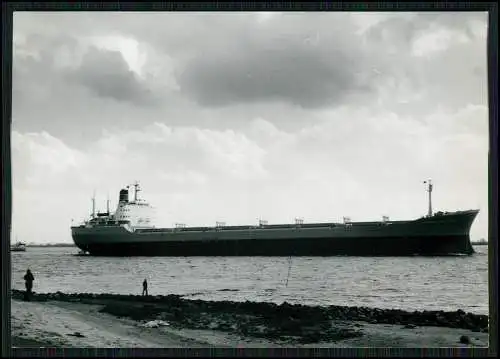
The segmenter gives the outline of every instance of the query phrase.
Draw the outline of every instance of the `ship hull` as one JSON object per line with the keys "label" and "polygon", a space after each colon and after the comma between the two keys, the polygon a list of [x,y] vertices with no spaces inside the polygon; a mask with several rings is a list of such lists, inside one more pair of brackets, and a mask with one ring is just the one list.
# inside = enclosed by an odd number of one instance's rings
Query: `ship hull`
{"label": "ship hull", "polygon": [[470,227],[478,211],[464,211],[411,221],[400,221],[389,223],[367,222],[348,225],[340,224],[320,224],[297,227],[293,226],[270,226],[266,228],[248,229],[226,228],[221,230],[165,229],[131,231],[119,226],[95,227],[72,227],[73,240],[80,249],[96,256],[335,256],[339,255],[354,256],[427,256],[470,255],[474,253],[469,236]]}

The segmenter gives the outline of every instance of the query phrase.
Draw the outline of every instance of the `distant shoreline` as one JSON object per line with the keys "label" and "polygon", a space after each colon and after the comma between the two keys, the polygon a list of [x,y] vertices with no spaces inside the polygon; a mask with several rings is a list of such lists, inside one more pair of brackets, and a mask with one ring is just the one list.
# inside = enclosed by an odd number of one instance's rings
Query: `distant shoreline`
{"label": "distant shoreline", "polygon": [[26,247],[75,247],[75,245],[71,243],[57,243],[53,244],[27,244]]}

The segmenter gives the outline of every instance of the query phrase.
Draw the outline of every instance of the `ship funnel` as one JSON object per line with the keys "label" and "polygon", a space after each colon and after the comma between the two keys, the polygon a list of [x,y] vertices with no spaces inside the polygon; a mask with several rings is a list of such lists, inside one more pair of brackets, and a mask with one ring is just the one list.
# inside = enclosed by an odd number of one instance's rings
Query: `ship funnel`
{"label": "ship funnel", "polygon": [[119,202],[128,202],[129,200],[129,193],[128,189],[121,189],[119,193]]}

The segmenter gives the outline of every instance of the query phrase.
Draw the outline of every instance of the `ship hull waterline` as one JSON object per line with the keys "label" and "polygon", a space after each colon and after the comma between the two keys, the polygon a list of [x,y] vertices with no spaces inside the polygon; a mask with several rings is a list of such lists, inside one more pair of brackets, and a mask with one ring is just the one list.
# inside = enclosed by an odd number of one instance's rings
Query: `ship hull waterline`
{"label": "ship hull waterline", "polygon": [[398,221],[388,224],[372,222],[368,223],[355,223],[351,225],[333,224],[329,227],[294,228],[230,230],[208,230],[204,231],[165,229],[129,231],[119,226],[96,227],[90,228],[83,226],[72,227],[72,239],[80,249],[94,256],[324,256],[435,256],[470,255],[474,253],[468,232],[478,212],[473,210],[410,221]]}

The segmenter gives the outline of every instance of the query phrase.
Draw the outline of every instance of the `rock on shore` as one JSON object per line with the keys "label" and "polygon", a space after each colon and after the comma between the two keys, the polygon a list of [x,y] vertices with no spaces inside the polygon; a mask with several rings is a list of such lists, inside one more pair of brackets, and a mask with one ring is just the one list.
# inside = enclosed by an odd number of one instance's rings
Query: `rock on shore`
{"label": "rock on shore", "polygon": [[[196,329],[207,329],[225,331],[252,337],[296,341],[304,343],[329,342],[349,338],[359,337],[363,333],[351,322],[358,321],[376,324],[395,324],[409,328],[419,326],[430,326],[467,329],[476,332],[488,332],[488,317],[458,310],[454,312],[434,311],[415,311],[391,310],[361,307],[331,306],[326,307],[284,303],[280,305],[272,303],[190,300],[177,295],[157,296],[150,296],[82,293],[68,294],[58,292],[43,294],[33,294],[31,301],[60,301],[102,305],[101,311],[118,317],[129,318],[140,321],[163,320],[173,326]],[[12,296],[16,299],[23,299],[24,291],[12,290]]]}

